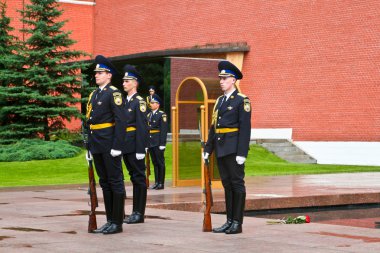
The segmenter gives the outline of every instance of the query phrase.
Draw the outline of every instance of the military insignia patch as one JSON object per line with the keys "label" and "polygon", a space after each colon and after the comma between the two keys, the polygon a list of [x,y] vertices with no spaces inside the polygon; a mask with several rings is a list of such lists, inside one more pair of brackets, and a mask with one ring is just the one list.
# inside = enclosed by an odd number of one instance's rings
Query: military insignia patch
{"label": "military insignia patch", "polygon": [[165,123],[167,120],[167,115],[165,114],[161,116],[163,117],[162,118]]}
{"label": "military insignia patch", "polygon": [[116,105],[122,105],[122,94],[119,92],[115,92],[114,94],[113,92],[114,101]]}
{"label": "military insignia patch", "polygon": [[244,109],[246,112],[250,112],[251,111],[251,107],[249,99],[244,99]]}
{"label": "military insignia patch", "polygon": [[140,111],[142,112],[146,112],[146,102],[144,101],[140,101]]}

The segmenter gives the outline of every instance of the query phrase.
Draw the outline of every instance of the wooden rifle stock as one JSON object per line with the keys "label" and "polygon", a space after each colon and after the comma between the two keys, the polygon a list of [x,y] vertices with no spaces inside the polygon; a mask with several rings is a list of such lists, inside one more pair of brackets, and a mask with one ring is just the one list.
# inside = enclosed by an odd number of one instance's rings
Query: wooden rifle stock
{"label": "wooden rifle stock", "polygon": [[149,151],[147,151],[146,154],[146,184],[148,189],[149,185],[149,177],[151,173],[150,166],[150,162]]}
{"label": "wooden rifle stock", "polygon": [[[204,187],[203,192],[205,195],[204,209],[203,232],[211,232],[212,230],[211,215],[211,208],[213,204],[212,190],[211,185],[211,181],[209,165],[209,160],[207,159],[205,160],[204,161]],[[204,142],[202,142],[202,147],[204,147]]]}
{"label": "wooden rifle stock", "polygon": [[96,190],[96,185],[92,160],[88,161],[89,166],[88,166],[89,186],[90,201],[91,209],[89,214],[88,231],[90,233],[97,229],[97,223],[95,210],[98,205],[98,200]]}

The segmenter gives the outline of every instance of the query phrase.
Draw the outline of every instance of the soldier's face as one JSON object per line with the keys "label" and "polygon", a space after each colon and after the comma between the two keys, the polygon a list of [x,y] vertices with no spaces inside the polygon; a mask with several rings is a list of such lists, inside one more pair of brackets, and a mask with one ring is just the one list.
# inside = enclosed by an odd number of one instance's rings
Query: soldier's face
{"label": "soldier's face", "polygon": [[126,79],[128,80],[124,80],[123,85],[123,87],[124,91],[128,93],[130,91],[137,88],[137,81],[133,79]]}
{"label": "soldier's face", "polygon": [[100,72],[96,72],[95,74],[96,84],[100,86],[104,85],[110,82],[111,78],[112,78],[112,74],[108,72],[102,71]]}
{"label": "soldier's face", "polygon": [[150,103],[151,109],[154,110],[158,109],[160,105],[159,103]]}
{"label": "soldier's face", "polygon": [[229,91],[230,90],[234,88],[234,85],[236,81],[237,80],[233,77],[220,77],[220,85],[223,92]]}

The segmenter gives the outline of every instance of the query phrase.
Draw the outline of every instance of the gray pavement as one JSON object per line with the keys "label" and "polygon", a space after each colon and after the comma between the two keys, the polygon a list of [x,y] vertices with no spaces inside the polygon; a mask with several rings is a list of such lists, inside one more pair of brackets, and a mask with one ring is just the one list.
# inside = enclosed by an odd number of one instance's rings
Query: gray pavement
{"label": "gray pavement", "polygon": [[[250,252],[325,252],[380,252],[380,229],[314,223],[293,225],[267,225],[266,219],[249,217],[244,218],[243,234],[233,235],[217,234],[201,232],[203,215],[199,210],[202,197],[199,187],[172,188],[167,186],[163,191],[148,190],[148,201],[145,224],[123,225],[124,233],[112,235],[91,234],[87,233],[88,212],[89,208],[88,203],[87,186],[74,186],[44,187],[4,188],[0,189],[0,252],[149,252]],[[343,196],[352,194],[352,196],[380,195],[380,181],[376,173],[359,173],[357,174],[338,174],[303,176],[263,177],[248,178],[247,183],[248,195],[252,203],[260,201],[271,202],[272,200],[280,202],[278,198],[293,198],[295,204],[296,199],[324,195],[326,199],[339,200]],[[99,227],[105,222],[104,211],[100,189],[98,189],[99,203],[97,219]],[[224,223],[226,216],[219,214],[212,214],[213,227]],[[131,212],[131,186],[127,186],[126,214]],[[213,191],[216,202],[222,204],[223,191],[218,189]],[[167,210],[175,204],[185,210]],[[262,207],[251,204],[249,208]],[[355,198],[345,198],[349,201]]]}

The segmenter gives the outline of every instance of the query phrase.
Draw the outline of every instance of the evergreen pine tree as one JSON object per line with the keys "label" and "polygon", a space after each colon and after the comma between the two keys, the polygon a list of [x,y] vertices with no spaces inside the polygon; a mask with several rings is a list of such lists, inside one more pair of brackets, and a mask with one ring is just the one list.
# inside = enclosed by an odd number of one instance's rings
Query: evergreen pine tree
{"label": "evergreen pine tree", "polygon": [[26,5],[24,10],[18,10],[22,15],[22,21],[25,28],[20,30],[25,34],[26,39],[16,55],[22,67],[22,74],[23,82],[21,87],[18,83],[13,84],[14,99],[17,103],[6,109],[7,113],[11,113],[16,120],[12,122],[14,132],[20,132],[21,137],[29,137],[43,136],[45,140],[50,140],[49,134],[56,130],[64,128],[64,120],[70,121],[72,117],[81,117],[81,114],[75,105],[80,101],[79,94],[81,91],[81,75],[80,70],[87,66],[85,63],[78,61],[81,57],[88,55],[85,52],[68,49],[76,42],[70,38],[71,32],[62,31],[63,26],[68,21],[58,21],[63,12],[59,7],[59,3],[54,0],[30,0],[30,4]]}
{"label": "evergreen pine tree", "polygon": [[18,140],[18,139],[28,135],[25,131],[23,122],[19,122],[20,119],[17,114],[13,113],[14,108],[16,108],[18,104],[17,99],[20,93],[23,94],[22,77],[22,65],[18,58],[17,51],[21,45],[19,40],[10,33],[15,29],[10,26],[11,19],[5,15],[7,6],[5,1],[0,1],[0,144],[7,144]]}

